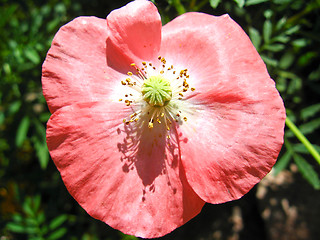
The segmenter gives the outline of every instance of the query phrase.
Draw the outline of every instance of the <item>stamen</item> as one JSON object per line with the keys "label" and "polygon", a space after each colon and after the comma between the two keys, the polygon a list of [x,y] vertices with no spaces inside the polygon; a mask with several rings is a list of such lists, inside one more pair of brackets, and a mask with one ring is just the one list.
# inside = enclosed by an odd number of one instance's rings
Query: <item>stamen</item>
{"label": "stamen", "polygon": [[[140,69],[135,63],[129,64],[136,70],[127,72],[128,77],[120,82],[123,86],[127,86],[137,91],[138,94],[129,93],[124,95],[125,98],[118,98],[119,102],[123,102],[132,109],[138,109],[126,118],[128,119],[123,119],[123,124],[135,124],[139,125],[148,123],[148,128],[153,130],[155,121],[160,125],[164,124],[166,131],[171,131],[171,127],[173,121],[179,123],[182,119],[186,122],[188,120],[183,111],[179,102],[183,99],[188,90],[195,91],[194,87],[191,88],[186,80],[191,78],[187,73],[189,69],[176,70],[173,65],[166,66],[167,61],[164,57],[159,56],[160,65],[159,69],[152,64],[154,63],[142,61]],[[168,77],[167,72],[171,71],[173,77]],[[170,140],[170,134],[166,137]],[[160,133],[159,138],[163,135]]]}

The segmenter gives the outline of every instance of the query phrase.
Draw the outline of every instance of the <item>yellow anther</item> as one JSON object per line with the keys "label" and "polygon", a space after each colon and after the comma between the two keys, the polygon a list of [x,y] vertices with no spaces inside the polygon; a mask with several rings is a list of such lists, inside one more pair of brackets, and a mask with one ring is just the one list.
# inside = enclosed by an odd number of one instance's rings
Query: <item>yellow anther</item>
{"label": "yellow anther", "polygon": [[134,74],[131,72],[126,73],[130,76],[132,76]]}
{"label": "yellow anther", "polygon": [[164,117],[165,114],[163,113],[162,112],[160,116],[163,117]]}
{"label": "yellow anther", "polygon": [[123,123],[126,123],[126,119],[123,119]]}
{"label": "yellow anther", "polygon": [[186,121],[187,121],[187,117],[184,117],[183,120]]}
{"label": "yellow anther", "polygon": [[161,123],[161,122],[159,118],[157,118],[156,120],[160,125]]}
{"label": "yellow anther", "polygon": [[142,62],[143,65],[146,65],[146,62]]}
{"label": "yellow anther", "polygon": [[191,91],[195,91],[195,87],[194,89],[192,86]]}
{"label": "yellow anther", "polygon": [[131,66],[136,66],[136,64],[135,63],[131,63]]}
{"label": "yellow anther", "polygon": [[148,128],[152,129],[153,128],[153,124],[154,123],[150,122],[149,121]]}
{"label": "yellow anther", "polygon": [[183,94],[181,93],[178,94],[182,97],[183,97]]}
{"label": "yellow anther", "polygon": [[126,81],[128,83],[132,80],[129,78],[127,78]]}
{"label": "yellow anther", "polygon": [[161,60],[161,56],[158,56],[158,59]]}
{"label": "yellow anther", "polygon": [[131,102],[132,101],[126,100],[125,99],[126,106],[130,106]]}
{"label": "yellow anther", "polygon": [[122,85],[126,85],[126,82],[122,80],[121,83]]}
{"label": "yellow anther", "polygon": [[123,99],[120,98],[119,101],[121,102]]}

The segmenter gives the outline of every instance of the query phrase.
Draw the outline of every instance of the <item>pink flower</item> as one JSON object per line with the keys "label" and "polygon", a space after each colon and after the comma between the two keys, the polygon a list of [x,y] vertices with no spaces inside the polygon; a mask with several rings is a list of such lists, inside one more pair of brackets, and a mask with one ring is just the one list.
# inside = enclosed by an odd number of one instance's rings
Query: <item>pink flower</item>
{"label": "pink flower", "polygon": [[150,1],[138,0],[108,14],[107,20],[94,17],[79,17],[61,28],[54,39],[43,66],[43,92],[52,115],[47,125],[47,143],[52,158],[58,169],[69,192],[90,215],[125,233],[148,238],[163,236],[188,221],[199,213],[205,202],[217,204],[237,199],[244,195],[269,172],[276,160],[282,145],[285,114],[283,103],[265,66],[246,34],[228,15],[217,17],[200,13],[185,13],[162,27],[160,17],[155,6]]}

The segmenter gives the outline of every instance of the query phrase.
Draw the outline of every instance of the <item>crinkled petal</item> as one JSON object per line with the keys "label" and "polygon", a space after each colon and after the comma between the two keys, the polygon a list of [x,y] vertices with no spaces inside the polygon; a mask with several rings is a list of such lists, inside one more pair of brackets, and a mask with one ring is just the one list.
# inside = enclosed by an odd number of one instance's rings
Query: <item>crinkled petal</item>
{"label": "crinkled petal", "polygon": [[[211,203],[221,203],[240,198],[246,193],[267,174],[275,163],[283,143],[285,112],[282,101],[272,84],[259,89],[263,91],[259,100],[247,98],[239,92],[231,93],[212,91],[198,96],[192,99],[193,103],[198,106],[195,115],[189,117],[187,123],[180,127],[181,135],[186,139],[181,142],[182,163],[185,169],[188,182],[196,193],[205,201]],[[255,94],[259,94],[258,90]]]}
{"label": "crinkled petal", "polygon": [[139,63],[146,60],[153,60],[156,58],[160,48],[161,38],[161,19],[156,7],[149,1],[143,0],[136,0],[121,8],[113,11],[107,16],[107,18],[109,33],[109,37],[107,41],[107,53],[108,65],[117,70],[123,72],[128,71],[131,63]]}
{"label": "crinkled petal", "polygon": [[199,213],[204,203],[194,192],[186,181],[184,171],[180,163],[179,141],[175,139],[169,144],[160,137],[150,138],[150,132],[138,134],[131,124],[124,124],[122,120],[130,114],[130,109],[121,107],[125,104],[117,103],[82,103],[61,108],[53,114],[48,123],[47,132],[47,140],[49,151],[56,165],[69,192],[84,209],[93,217],[101,220],[113,227],[125,233],[148,238],[162,236],[183,224]]}
{"label": "crinkled petal", "polygon": [[106,73],[107,68],[106,61],[106,51],[107,23],[105,19],[101,19],[94,17],[79,17],[60,28],[53,40],[52,45],[48,53],[42,69],[42,79],[43,93],[47,101],[49,108],[52,113],[56,110],[64,106],[79,102],[86,102],[95,101],[99,99],[105,99],[110,89],[110,81],[114,81],[112,75]]}
{"label": "crinkled petal", "polygon": [[190,13],[180,16],[163,27],[163,40],[161,48],[161,55],[173,62],[179,62],[183,68],[187,68],[190,75],[188,83],[196,89],[193,94],[188,100],[196,110],[188,116],[188,121],[179,128],[180,134],[185,138],[181,143],[182,162],[189,183],[195,192],[204,200],[211,203],[220,203],[240,198],[246,193],[270,171],[276,160],[283,142],[283,133],[285,117],[285,112],[282,100],[277,91],[274,82],[268,74],[264,64],[247,36],[239,26],[226,15],[219,17],[198,13]]}
{"label": "crinkled petal", "polygon": [[239,85],[244,89],[248,85],[257,84],[256,77],[264,79],[268,76],[263,62],[248,37],[238,24],[233,21],[227,14],[219,17],[201,13],[187,13],[178,17],[164,26],[162,30],[162,42],[160,55],[165,57],[168,61],[180,66],[181,70],[187,68],[190,76],[188,83],[196,88],[196,92],[205,92],[209,89],[229,88],[231,92],[233,87]]}

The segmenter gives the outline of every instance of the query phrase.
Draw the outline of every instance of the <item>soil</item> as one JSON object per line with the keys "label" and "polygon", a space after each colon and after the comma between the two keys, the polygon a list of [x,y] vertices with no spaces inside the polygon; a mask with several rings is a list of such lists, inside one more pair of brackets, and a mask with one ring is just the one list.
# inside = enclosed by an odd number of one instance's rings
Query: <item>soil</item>
{"label": "soil", "polygon": [[284,170],[275,177],[271,171],[264,179],[247,194],[238,200],[218,205],[206,204],[200,214],[183,226],[162,238],[166,240],[184,240],[188,239],[197,240],[316,240],[320,239],[320,228],[318,227],[320,223],[320,191],[316,191],[312,187],[297,171],[295,165],[292,165],[290,170]]}

